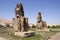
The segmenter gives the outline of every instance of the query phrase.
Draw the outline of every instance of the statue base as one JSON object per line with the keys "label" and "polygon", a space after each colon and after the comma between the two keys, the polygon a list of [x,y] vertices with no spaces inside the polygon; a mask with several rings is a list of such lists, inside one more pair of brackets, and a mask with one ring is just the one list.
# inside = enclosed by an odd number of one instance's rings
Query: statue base
{"label": "statue base", "polygon": [[35,31],[49,31],[49,29],[48,28],[44,28],[42,29],[38,29]]}
{"label": "statue base", "polygon": [[27,37],[32,36],[36,33],[33,31],[29,31],[27,32],[15,32],[14,35],[20,36],[23,37]]}

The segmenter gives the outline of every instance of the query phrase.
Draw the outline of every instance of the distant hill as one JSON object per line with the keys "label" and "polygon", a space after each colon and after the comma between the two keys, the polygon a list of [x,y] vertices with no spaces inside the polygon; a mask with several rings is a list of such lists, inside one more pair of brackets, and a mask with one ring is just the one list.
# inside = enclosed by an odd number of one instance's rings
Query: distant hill
{"label": "distant hill", "polygon": [[60,26],[60,24],[47,24],[47,26],[54,26],[52,25],[56,26],[56,25]]}
{"label": "distant hill", "polygon": [[2,24],[6,23],[11,24],[12,22],[6,19],[2,18],[0,18],[0,24]]}

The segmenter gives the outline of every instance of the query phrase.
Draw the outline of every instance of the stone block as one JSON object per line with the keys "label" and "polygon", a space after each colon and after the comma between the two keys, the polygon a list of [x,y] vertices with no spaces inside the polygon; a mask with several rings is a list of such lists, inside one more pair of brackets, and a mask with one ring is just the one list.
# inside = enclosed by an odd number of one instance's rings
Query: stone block
{"label": "stone block", "polygon": [[26,32],[15,32],[14,36],[15,35],[17,35],[23,37],[27,37],[32,36],[36,33],[33,31],[30,31]]}

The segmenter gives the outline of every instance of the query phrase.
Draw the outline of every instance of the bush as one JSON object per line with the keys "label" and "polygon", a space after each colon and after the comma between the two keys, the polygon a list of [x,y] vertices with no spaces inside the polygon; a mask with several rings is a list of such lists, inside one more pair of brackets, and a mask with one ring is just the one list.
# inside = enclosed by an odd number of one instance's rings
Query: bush
{"label": "bush", "polygon": [[60,28],[60,26],[56,25],[57,26],[52,25],[54,26],[48,26],[48,28]]}
{"label": "bush", "polygon": [[32,28],[36,28],[36,26],[34,25],[32,25]]}
{"label": "bush", "polygon": [[51,28],[51,26],[48,26],[48,28]]}

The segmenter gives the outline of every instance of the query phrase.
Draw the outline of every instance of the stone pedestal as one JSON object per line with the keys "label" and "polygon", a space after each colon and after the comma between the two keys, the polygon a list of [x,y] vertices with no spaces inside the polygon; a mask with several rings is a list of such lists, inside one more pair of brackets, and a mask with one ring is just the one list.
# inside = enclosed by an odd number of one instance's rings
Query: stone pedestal
{"label": "stone pedestal", "polygon": [[15,32],[14,36],[15,35],[17,35],[23,37],[27,37],[32,36],[36,33],[33,31],[30,31],[26,32]]}

